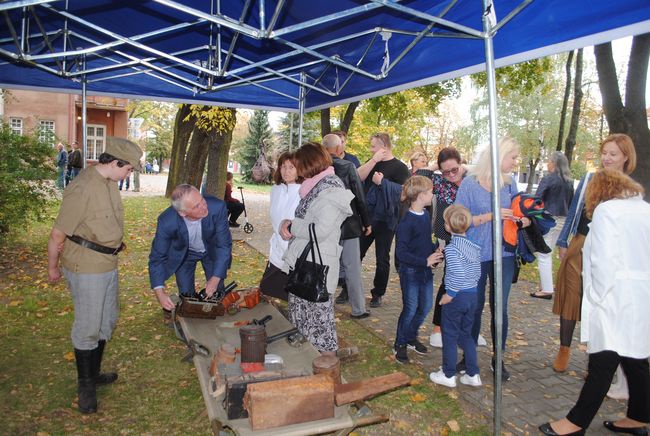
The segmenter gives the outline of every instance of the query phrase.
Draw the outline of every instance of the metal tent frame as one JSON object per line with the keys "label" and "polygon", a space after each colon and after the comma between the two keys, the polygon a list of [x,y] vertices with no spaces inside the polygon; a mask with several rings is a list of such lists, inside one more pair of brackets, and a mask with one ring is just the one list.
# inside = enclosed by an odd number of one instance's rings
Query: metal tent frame
{"label": "metal tent frame", "polygon": [[[495,67],[650,31],[650,11],[645,0],[480,0],[333,0],[316,4],[302,0],[142,0],[7,0],[0,2],[0,12],[5,25],[0,34],[0,87],[29,88],[82,94],[82,126],[84,151],[86,155],[86,94],[105,95],[298,112],[300,121],[299,140],[301,143],[304,112],[342,104],[481,71],[487,71],[494,221],[501,222],[497,176],[500,162],[497,146]],[[501,366],[502,296],[501,225],[494,225],[496,350],[494,434],[501,432]]]}

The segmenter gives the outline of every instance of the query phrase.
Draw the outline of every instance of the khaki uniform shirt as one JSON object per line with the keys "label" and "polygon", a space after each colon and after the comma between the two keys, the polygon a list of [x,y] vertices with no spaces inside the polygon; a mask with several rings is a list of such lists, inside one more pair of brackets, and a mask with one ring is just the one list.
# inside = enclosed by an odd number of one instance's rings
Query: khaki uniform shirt
{"label": "khaki uniform shirt", "polygon": [[[78,175],[64,191],[63,201],[57,218],[53,226],[69,236],[76,235],[100,245],[116,248],[122,244],[124,221],[124,210],[116,182],[105,178],[93,167],[89,167]],[[76,273],[104,273],[117,268],[117,256],[107,254],[103,254],[81,246],[70,240],[66,239],[61,259],[61,265],[69,271]]]}

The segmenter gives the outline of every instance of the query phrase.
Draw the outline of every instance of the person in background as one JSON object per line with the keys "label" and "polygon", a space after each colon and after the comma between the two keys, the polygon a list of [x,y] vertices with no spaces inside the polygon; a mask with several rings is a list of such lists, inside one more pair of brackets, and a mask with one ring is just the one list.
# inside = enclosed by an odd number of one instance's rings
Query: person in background
{"label": "person in background", "polygon": [[356,319],[366,318],[370,315],[365,306],[365,298],[361,274],[361,264],[359,238],[362,234],[370,234],[371,230],[369,217],[367,211],[363,187],[357,173],[356,169],[352,163],[341,158],[343,154],[341,138],[335,134],[328,134],[323,137],[323,145],[331,155],[335,173],[342,181],[347,189],[355,195],[350,204],[352,215],[345,220],[341,229],[341,242],[342,250],[340,263],[341,271],[339,275],[344,281],[342,292],[335,300],[335,304],[342,304],[349,301],[351,306],[351,318]]}
{"label": "person in background", "polygon": [[376,266],[371,295],[370,307],[380,307],[386,290],[390,274],[390,251],[398,221],[400,208],[400,197],[402,186],[410,176],[409,168],[392,154],[392,146],[389,135],[385,133],[376,133],[371,137],[370,144],[373,157],[357,169],[360,178],[364,183],[364,188],[368,210],[371,219],[372,233],[361,237],[361,258],[363,259],[370,246],[375,242]]}
{"label": "person in background", "polygon": [[456,376],[457,347],[462,348],[466,359],[466,372],[460,379],[460,383],[472,386],[481,386],[482,382],[480,377],[475,343],[472,338],[471,333],[476,305],[476,288],[481,272],[480,261],[481,247],[476,244],[466,237],[466,232],[471,223],[472,217],[467,209],[458,205],[452,205],[444,211],[444,220],[446,229],[452,236],[450,243],[444,249],[446,269],[444,279],[446,292],[441,299],[443,332],[443,364],[440,371],[430,373],[429,379],[435,383],[451,387],[456,387]]}
{"label": "person in background", "polygon": [[128,190],[130,186],[130,175],[127,175],[124,179],[120,180],[118,184],[118,189],[121,191],[124,184],[125,181],[125,191],[129,191]]}
{"label": "person in background", "polygon": [[411,175],[415,175],[417,172],[419,170],[427,167],[428,163],[428,159],[424,153],[419,151],[412,154],[409,160],[411,165],[410,172],[411,170]]}
{"label": "person in background", "polygon": [[308,301],[292,294],[288,298],[288,308],[290,321],[307,340],[323,355],[335,355],[338,345],[334,315],[333,294],[336,288],[339,272],[339,263],[341,248],[339,244],[342,223],[352,212],[349,205],[353,195],[334,173],[331,157],[321,145],[316,143],[305,143],[295,152],[295,162],[298,175],[304,179],[299,189],[300,200],[293,220],[286,219],[282,221],[279,231],[281,237],[286,241],[290,241],[284,256],[283,272],[287,274],[295,265],[297,260],[310,240],[310,227],[313,223],[323,263],[329,267],[326,279],[326,284],[329,295],[328,301],[320,303]]}
{"label": "person in background", "polygon": [[56,185],[61,191],[65,188],[66,184],[65,182],[68,159],[68,154],[63,145],[63,144],[59,142],[56,147],[58,151],[56,158],[57,174]]}
{"label": "person in background", "polygon": [[138,170],[134,170],[133,175],[133,192],[140,192],[140,177],[141,171]]}
{"label": "person in background", "polygon": [[[553,313],[560,316],[560,347],[551,368],[557,372],[563,372],[567,370],[570,357],[570,348],[576,323],[580,318],[580,312],[582,289],[582,248],[586,237],[589,231],[589,219],[584,212],[584,197],[593,173],[588,173],[583,177],[578,185],[569,209],[565,223],[561,231],[556,244],[559,248],[561,263],[557,273],[555,295],[553,305]],[[634,145],[630,137],[624,134],[613,134],[604,139],[600,146],[601,160],[601,167],[613,169],[629,174],[636,168],[636,153]]]}
{"label": "person in background", "polygon": [[[544,237],[545,242],[551,249],[555,246],[574,194],[573,181],[566,156],[562,152],[556,151],[551,154],[547,163],[549,173],[540,181],[535,195],[543,200],[546,210],[554,217],[556,224]],[[540,276],[541,287],[538,291],[530,293],[531,297],[545,299],[551,299],[554,291],[552,265],[553,257],[552,253],[546,253],[536,252],[536,256],[538,260],[538,269]]]}
{"label": "person in background", "polygon": [[[473,339],[477,344],[481,325],[482,315],[485,303],[485,291],[489,278],[489,304],[491,313],[490,330],[492,339],[493,353],[496,354],[495,316],[493,246],[493,230],[491,150],[488,146],[482,153],[476,166],[471,174],[462,181],[456,197],[456,203],[467,208],[472,215],[472,223],[467,232],[467,237],[481,246],[481,273],[477,287],[477,303],[472,330]],[[500,198],[501,216],[503,220],[521,221],[522,227],[530,226],[530,220],[526,217],[519,219],[514,217],[511,208],[511,197],[519,191],[511,174],[516,167],[519,154],[519,144],[512,139],[503,137],[498,144],[499,167],[500,171],[497,177],[500,188]],[[515,270],[515,261],[514,254],[502,249],[502,302],[503,318],[502,341],[501,348],[505,350],[508,331],[508,305],[510,290]],[[502,361],[502,378],[505,382],[510,379],[510,375]],[[459,371],[464,369],[465,364],[464,359],[458,365]],[[495,356],[493,354],[491,366],[494,372]]]}
{"label": "person in background", "polygon": [[101,373],[101,364],[106,343],[111,337],[119,317],[118,255],[124,248],[124,211],[122,201],[115,182],[123,178],[135,168],[139,168],[142,152],[137,145],[125,139],[108,136],[104,153],[99,156],[98,163],[80,174],[65,190],[59,213],[53,225],[48,244],[48,277],[51,282],[57,282],[64,275],[72,297],[74,308],[74,318],[71,335],[77,371],[78,410],[83,413],[95,413],[97,409],[96,387],[117,381],[117,373]]}
{"label": "person in background", "polygon": [[[435,202],[433,210],[433,233],[443,248],[451,239],[451,235],[446,229],[443,217],[446,209],[455,202],[457,192],[465,174],[465,169],[462,163],[460,154],[455,147],[445,147],[439,152],[435,166],[439,169],[440,173],[424,168],[418,170],[417,174],[430,178],[433,183],[433,193],[435,197]],[[444,273],[435,299],[433,321],[434,327],[429,341],[431,346],[441,348],[442,344],[441,325],[441,309],[440,301],[445,292]],[[486,342],[483,336],[479,333],[478,346],[485,346]]]}
{"label": "person in background", "polygon": [[340,138],[342,143],[343,155],[342,159],[346,160],[354,164],[355,168],[359,168],[361,165],[359,159],[354,155],[345,151],[346,146],[347,142],[347,135],[344,131],[340,130],[336,130],[330,133],[337,135]]}
{"label": "person in background", "polygon": [[585,216],[591,221],[582,252],[584,285],[582,316],[581,341],[587,342],[588,362],[588,373],[577,402],[564,419],[541,425],[539,429],[545,435],[585,434],[602,403],[618,366],[622,366],[629,382],[629,397],[626,416],[615,421],[603,421],[604,427],[611,432],[644,435],[649,434],[645,425],[650,421],[650,370],[648,360],[650,356],[650,274],[648,270],[650,261],[650,205],[643,200],[643,187],[622,172],[612,168],[600,170],[591,177],[585,198]]}
{"label": "person in background", "polygon": [[401,363],[408,363],[407,347],[420,354],[426,354],[429,349],[418,340],[418,333],[420,326],[431,309],[433,302],[433,273],[431,267],[443,260],[443,253],[437,250],[438,244],[433,242],[430,235],[430,215],[424,208],[432,203],[432,183],[428,178],[421,176],[413,176],[406,181],[401,192],[401,200],[408,209],[398,223],[396,234],[396,255],[399,261],[399,273],[402,296],[402,310],[398,320],[394,351],[397,361]]}
{"label": "person in background", "polygon": [[244,205],[237,199],[232,196],[233,175],[231,172],[227,172],[226,184],[225,191],[224,200],[226,204],[228,210],[229,218],[229,227],[239,227],[240,225],[237,220],[244,210]]}
{"label": "person in background", "polygon": [[76,177],[77,177],[83,168],[83,159],[79,144],[77,141],[73,141],[72,146],[72,150],[68,158],[68,166],[69,180],[72,181]]}
{"label": "person in background", "polygon": [[284,152],[279,156],[273,178],[274,184],[271,190],[269,211],[271,225],[273,232],[269,241],[270,250],[268,262],[259,286],[264,295],[275,297],[287,301],[288,297],[285,287],[289,276],[281,270],[284,264],[283,257],[289,243],[282,238],[279,233],[280,225],[283,220],[293,220],[295,216],[295,211],[300,200],[299,189],[302,178],[298,177],[294,159],[294,154],[290,152]]}

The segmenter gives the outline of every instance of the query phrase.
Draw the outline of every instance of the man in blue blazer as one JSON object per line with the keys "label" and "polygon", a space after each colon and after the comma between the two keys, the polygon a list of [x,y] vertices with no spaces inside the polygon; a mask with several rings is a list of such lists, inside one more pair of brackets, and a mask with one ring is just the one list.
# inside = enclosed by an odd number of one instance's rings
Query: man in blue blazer
{"label": "man in blue blazer", "polygon": [[171,206],[160,214],[149,258],[149,273],[151,286],[163,309],[170,310],[174,309],[174,304],[165,291],[165,281],[174,273],[180,294],[186,296],[193,296],[195,292],[195,272],[197,263],[201,261],[206,277],[206,295],[211,296],[219,289],[223,289],[223,282],[232,259],[232,241],[228,223],[228,212],[225,204],[222,200],[209,196],[203,197],[193,185],[182,184],[175,188],[171,196]]}

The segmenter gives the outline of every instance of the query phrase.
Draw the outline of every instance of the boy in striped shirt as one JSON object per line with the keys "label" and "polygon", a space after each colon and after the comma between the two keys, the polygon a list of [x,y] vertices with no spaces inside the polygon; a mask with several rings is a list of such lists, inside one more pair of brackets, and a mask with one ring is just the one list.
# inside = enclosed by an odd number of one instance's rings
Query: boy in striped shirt
{"label": "boy in striped shirt", "polygon": [[465,207],[458,205],[453,205],[445,210],[444,215],[445,228],[452,236],[451,241],[445,248],[446,275],[445,280],[446,294],[441,298],[442,312],[442,324],[443,364],[440,371],[430,373],[430,380],[435,383],[450,387],[456,387],[456,378],[457,346],[461,347],[464,353],[466,362],[466,372],[460,379],[461,383],[472,386],[482,386],[477,360],[476,344],[472,338],[471,332],[477,300],[476,294],[480,271],[480,253],[481,247],[467,238],[465,233],[471,224],[471,214]]}

